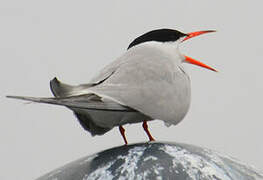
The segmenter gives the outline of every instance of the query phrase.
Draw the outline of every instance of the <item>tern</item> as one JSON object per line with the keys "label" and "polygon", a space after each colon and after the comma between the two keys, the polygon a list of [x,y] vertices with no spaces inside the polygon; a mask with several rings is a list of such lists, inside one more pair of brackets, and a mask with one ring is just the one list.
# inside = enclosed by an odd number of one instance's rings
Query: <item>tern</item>
{"label": "tern", "polygon": [[125,144],[128,144],[125,134],[125,130],[122,125],[143,122],[141,123],[150,141],[154,140],[148,129],[147,122],[156,119],[164,121],[166,125],[175,125],[182,121],[189,109],[191,97],[190,80],[181,63],[188,63],[200,66],[216,72],[215,69],[190,57],[183,55],[179,50],[179,44],[191,38],[198,36],[202,34],[214,32],[214,30],[210,30],[185,33],[172,29],[157,29],[146,33],[138,37],[129,44],[127,51],[114,61],[101,70],[89,83],[75,86],[69,85],[61,82],[56,78],[50,81],[50,87],[54,97],[50,98],[43,98],[19,96],[8,96],[6,97],[42,103],[46,103],[65,106],[73,111],[79,122],[84,129],[91,133],[92,136],[104,134],[117,126],[123,138]]}

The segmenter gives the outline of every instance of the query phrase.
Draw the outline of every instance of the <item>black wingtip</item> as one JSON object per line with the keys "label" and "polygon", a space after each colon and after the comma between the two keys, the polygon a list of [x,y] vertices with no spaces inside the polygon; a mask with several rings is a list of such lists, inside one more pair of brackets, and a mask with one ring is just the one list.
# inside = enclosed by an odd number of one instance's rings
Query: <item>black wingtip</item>
{"label": "black wingtip", "polygon": [[50,83],[54,82],[52,83],[60,83],[60,81],[56,78],[58,77],[54,77],[50,82]]}
{"label": "black wingtip", "polygon": [[60,82],[57,78],[58,77],[54,77],[50,82],[50,89],[52,93],[56,98],[57,94],[55,90],[58,86],[59,86]]}
{"label": "black wingtip", "polygon": [[28,100],[26,99],[30,97],[19,96],[7,95],[6,98],[17,99],[24,100]]}

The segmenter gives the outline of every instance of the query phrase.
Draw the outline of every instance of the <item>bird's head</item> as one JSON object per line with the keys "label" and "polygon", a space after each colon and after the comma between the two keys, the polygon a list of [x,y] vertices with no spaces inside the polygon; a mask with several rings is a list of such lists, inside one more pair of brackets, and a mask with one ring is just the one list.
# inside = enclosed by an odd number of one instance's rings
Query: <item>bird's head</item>
{"label": "bird's head", "polygon": [[[128,49],[140,44],[148,42],[152,42],[169,43],[175,43],[176,45],[189,39],[200,35],[208,33],[215,32],[214,30],[210,30],[200,31],[188,33],[183,33],[179,31],[171,29],[158,29],[146,33],[140,36],[130,43]],[[190,57],[184,55],[183,58],[184,56],[183,62],[184,62],[196,65],[201,67],[206,68],[213,71],[218,71],[213,68],[205,64]]]}

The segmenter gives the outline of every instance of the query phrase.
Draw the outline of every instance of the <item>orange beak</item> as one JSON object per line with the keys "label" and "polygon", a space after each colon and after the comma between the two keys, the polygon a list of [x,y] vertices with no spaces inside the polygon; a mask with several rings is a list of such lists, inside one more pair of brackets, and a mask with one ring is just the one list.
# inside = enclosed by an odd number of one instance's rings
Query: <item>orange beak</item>
{"label": "orange beak", "polygon": [[[213,71],[217,72],[218,71],[213,68],[205,64],[190,57],[186,56],[185,57],[185,62],[196,65],[201,67],[206,68]],[[187,33],[186,37],[184,38],[182,42],[191,38],[207,33],[216,32],[213,30],[208,30],[206,31],[199,31],[195,32]]]}
{"label": "orange beak", "polygon": [[184,41],[197,36],[208,33],[215,32],[217,31],[214,30],[208,30],[204,31],[200,31],[188,33],[187,32],[186,37],[182,40]]}
{"label": "orange beak", "polygon": [[218,72],[218,71],[211,67],[205,64],[190,57],[186,56],[185,57],[185,62],[196,65],[201,67],[206,68],[213,71]]}

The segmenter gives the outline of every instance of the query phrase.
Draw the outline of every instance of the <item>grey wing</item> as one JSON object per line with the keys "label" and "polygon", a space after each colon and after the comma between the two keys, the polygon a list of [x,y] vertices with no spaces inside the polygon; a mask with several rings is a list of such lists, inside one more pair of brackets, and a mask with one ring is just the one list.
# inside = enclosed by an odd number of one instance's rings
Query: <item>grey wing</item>
{"label": "grey wing", "polygon": [[107,111],[119,111],[132,112],[136,111],[132,109],[119,104],[114,102],[106,102],[94,100],[93,101],[90,95],[78,95],[80,96],[76,96],[57,98],[58,97],[52,98],[43,98],[35,97],[15,96],[6,96],[9,98],[24,100],[33,102],[50,104],[66,106],[70,108],[74,109],[78,108],[83,109]]}
{"label": "grey wing", "polygon": [[[101,97],[107,98],[126,106],[130,107],[154,119],[161,119],[172,124],[177,124],[185,115],[188,110],[190,99],[190,84],[188,76],[183,72],[181,71],[180,67],[176,66],[173,60],[166,56],[161,54],[155,54],[148,51],[147,55],[138,53],[128,57],[123,57],[125,60],[120,59],[118,65],[114,64],[114,73],[102,83],[89,88],[88,91],[93,93]],[[95,78],[98,82],[100,76]],[[100,77],[105,77],[103,73]]]}

